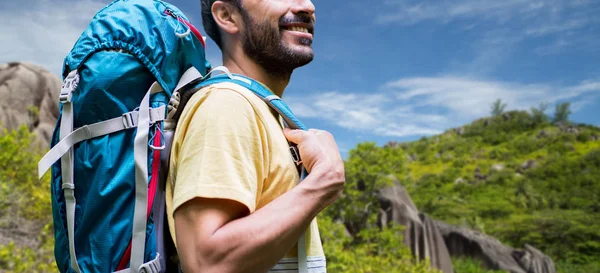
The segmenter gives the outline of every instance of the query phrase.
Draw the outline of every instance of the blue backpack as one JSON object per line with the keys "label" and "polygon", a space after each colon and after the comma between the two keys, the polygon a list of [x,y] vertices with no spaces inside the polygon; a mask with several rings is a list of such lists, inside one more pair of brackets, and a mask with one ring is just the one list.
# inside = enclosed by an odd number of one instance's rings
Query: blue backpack
{"label": "blue backpack", "polygon": [[[306,129],[284,102],[259,83],[247,77],[232,74],[222,67],[211,69],[205,57],[204,39],[181,11],[171,4],[158,0],[115,0],[97,13],[65,59],[63,70],[64,80],[60,96],[60,115],[51,140],[51,149],[38,164],[40,178],[51,168],[51,189],[55,244],[55,259],[60,272],[137,272],[152,273],[177,271],[176,253],[166,223],[165,200],[165,185],[168,169],[171,140],[180,114],[191,95],[207,85],[228,81],[243,85],[260,97],[283,117],[288,127]],[[299,244],[299,272],[306,272],[306,256],[302,237]],[[291,149],[295,162],[302,165],[297,151],[293,145]],[[209,71],[224,71],[221,75],[208,77]]]}

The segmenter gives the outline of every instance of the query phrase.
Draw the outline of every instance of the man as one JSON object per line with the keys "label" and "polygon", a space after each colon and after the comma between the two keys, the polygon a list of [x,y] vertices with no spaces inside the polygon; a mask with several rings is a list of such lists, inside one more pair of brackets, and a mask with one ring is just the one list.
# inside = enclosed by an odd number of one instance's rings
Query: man
{"label": "man", "polygon": [[[302,233],[306,232],[306,249],[310,272],[326,272],[324,255],[315,216],[340,196],[345,182],[343,162],[333,136],[328,132],[312,129],[308,131],[282,129],[282,121],[261,99],[242,87],[232,83],[222,83],[201,89],[189,101],[179,121],[173,144],[170,175],[167,190],[167,208],[171,234],[176,244],[182,268],[186,272],[297,272],[297,243]],[[223,54],[223,63],[232,73],[243,74],[262,83],[278,96],[282,96],[294,69],[307,64],[313,59],[314,5],[308,0],[202,0],[203,24],[208,35],[217,43]],[[304,165],[310,173],[299,185],[299,174],[290,154],[288,141],[297,144]]]}

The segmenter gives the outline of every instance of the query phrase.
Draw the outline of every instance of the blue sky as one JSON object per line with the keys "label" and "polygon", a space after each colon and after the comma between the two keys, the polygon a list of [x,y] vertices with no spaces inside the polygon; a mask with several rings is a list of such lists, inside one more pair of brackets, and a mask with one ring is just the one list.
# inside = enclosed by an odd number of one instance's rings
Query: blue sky
{"label": "blue sky", "polygon": [[[436,1],[388,0],[376,1],[354,0],[315,0],[317,20],[314,48],[316,56],[312,63],[296,71],[283,97],[297,115],[310,127],[324,129],[333,133],[344,155],[359,142],[374,141],[381,145],[389,141],[409,141],[468,123],[489,113],[489,104],[499,97],[508,104],[507,109],[528,109],[542,102],[552,103],[548,113],[552,115],[554,104],[566,101],[572,102],[571,120],[600,126],[600,11],[599,0],[470,0]],[[61,68],[61,61],[95,12],[111,1],[103,0],[25,0],[0,3],[0,63],[11,61],[28,61],[40,64],[58,75]],[[202,30],[199,0],[172,0],[198,28]],[[209,41],[207,47],[209,59],[215,65],[220,64],[220,52],[213,42]]]}

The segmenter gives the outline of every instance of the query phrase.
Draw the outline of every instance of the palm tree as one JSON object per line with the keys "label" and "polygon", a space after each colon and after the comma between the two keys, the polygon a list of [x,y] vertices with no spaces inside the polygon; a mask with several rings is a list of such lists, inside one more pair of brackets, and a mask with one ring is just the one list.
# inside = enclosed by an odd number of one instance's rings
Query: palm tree
{"label": "palm tree", "polygon": [[572,113],[570,109],[570,104],[569,102],[566,102],[556,105],[553,123],[568,123],[568,118],[571,113]]}
{"label": "palm tree", "polygon": [[532,117],[534,124],[543,124],[547,122],[548,122],[549,118],[548,117],[545,113],[549,105],[550,104],[546,102],[542,102],[537,108],[535,107],[531,107],[531,111]]}
{"label": "palm tree", "polygon": [[495,102],[490,105],[491,109],[491,112],[492,116],[497,116],[501,115],[504,111],[507,105],[506,103],[502,103],[501,99],[498,98]]}

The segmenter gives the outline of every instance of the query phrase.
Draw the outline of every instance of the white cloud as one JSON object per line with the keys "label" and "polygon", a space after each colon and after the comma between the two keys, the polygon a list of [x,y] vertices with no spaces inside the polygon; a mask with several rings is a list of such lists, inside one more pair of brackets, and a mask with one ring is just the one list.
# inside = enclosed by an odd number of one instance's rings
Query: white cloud
{"label": "white cloud", "polygon": [[419,105],[430,107],[440,107],[448,110],[455,116],[461,119],[472,119],[487,115],[489,111],[489,105],[494,101],[499,98],[508,104],[508,109],[527,109],[538,104],[543,101],[554,103],[559,101],[577,99],[584,95],[600,92],[600,81],[585,81],[573,86],[558,86],[550,84],[527,84],[489,81],[449,76],[447,77],[431,77],[403,79],[388,83],[387,86],[395,91],[400,101],[411,101]]}
{"label": "white cloud", "polygon": [[600,95],[600,81],[585,81],[573,86],[558,86],[551,84],[527,84],[491,81],[450,76],[441,77],[425,77],[405,78],[387,83],[378,92],[352,93],[328,92],[317,94],[309,94],[298,97],[290,96],[285,98],[296,115],[302,118],[314,118],[330,122],[340,127],[354,131],[383,136],[392,136],[396,137],[430,135],[439,133],[447,129],[467,123],[477,118],[489,115],[490,104],[499,97],[508,105],[507,110],[520,109],[527,110],[541,102],[557,103],[568,100],[573,102],[572,109],[574,113],[589,104],[589,97]]}
{"label": "white cloud", "polygon": [[[396,101],[388,94],[382,93],[370,94],[342,93],[335,91],[299,97],[290,96],[286,96],[286,101],[297,116],[303,118],[314,118],[328,121],[340,127],[356,131],[372,133],[377,135],[390,136],[396,136],[400,137],[414,134],[416,132],[419,134],[434,134],[439,132],[427,124],[428,122],[439,123],[443,123],[447,120],[442,116],[431,114],[422,114],[417,116],[413,115],[412,107],[408,106],[389,104]],[[406,127],[409,123],[414,124],[412,128]],[[406,124],[405,119],[412,119]]]}
{"label": "white cloud", "polygon": [[598,100],[599,96],[590,96],[585,98],[584,98],[574,102],[571,104],[570,108],[572,112],[575,112],[579,111],[587,106],[591,105],[596,101]]}
{"label": "white cloud", "polygon": [[[60,75],[62,71],[62,62],[81,34],[86,28],[95,14],[101,9],[111,2],[111,0],[80,0],[58,3],[52,0],[23,0],[16,2],[3,3],[0,12],[1,23],[0,30],[0,64],[15,61],[25,61],[41,65],[56,75]],[[214,67],[222,64],[219,48],[210,40],[207,58]],[[201,22],[194,13],[186,13],[189,19],[195,22]]]}
{"label": "white cloud", "polygon": [[462,73],[472,75],[485,75],[493,73],[496,67],[504,63],[517,46],[523,39],[523,36],[515,35],[512,31],[505,29],[500,29],[496,30],[491,30],[484,33],[481,38],[474,42],[471,47],[474,53],[472,59],[459,63],[454,65],[453,70],[459,71]]}
{"label": "white cloud", "polygon": [[574,18],[569,20],[560,22],[555,22],[547,24],[542,24],[534,26],[531,26],[525,30],[526,35],[539,36],[543,36],[549,34],[568,31],[581,28],[587,26],[592,21],[588,18]]}
{"label": "white cloud", "polygon": [[540,2],[534,2],[527,0],[506,0],[502,1],[490,0],[463,0],[449,1],[419,2],[413,5],[412,1],[400,0],[394,1],[386,1],[387,4],[393,12],[382,14],[375,19],[379,23],[390,23],[413,24],[425,21],[438,21],[446,23],[454,20],[479,18],[492,19],[501,22],[505,22],[513,16],[515,11],[520,11],[525,12],[543,8],[544,4]]}
{"label": "white cloud", "polygon": [[383,12],[374,17],[375,22],[381,24],[396,24],[408,26],[428,22],[440,24],[456,23],[464,31],[469,31],[476,28],[484,33],[505,32],[491,35],[492,37],[497,35],[502,44],[496,43],[490,39],[490,35],[484,35],[478,45],[474,48],[479,54],[475,57],[474,68],[486,67],[479,64],[490,59],[493,65],[500,62],[506,54],[503,50],[508,49],[520,42],[542,37],[549,37],[553,39],[548,45],[539,46],[533,51],[541,55],[557,53],[566,47],[581,49],[594,50],[597,46],[599,40],[594,32],[600,22],[598,1],[547,0],[543,1],[521,0],[465,0],[443,1],[383,0]]}
{"label": "white cloud", "polygon": [[510,106],[514,108],[522,108],[533,104],[539,102],[540,98],[546,97],[550,91],[549,87],[541,85],[527,85],[477,80],[466,78],[450,77],[438,77],[408,78],[388,83],[386,86],[394,90],[399,101],[406,102],[410,101],[418,105],[425,107],[440,107],[448,109],[456,116],[468,119],[483,116],[489,114],[489,104],[498,98],[502,99]]}
{"label": "white cloud", "polygon": [[3,22],[0,27],[0,64],[12,61],[27,61],[41,65],[56,74],[60,75],[64,58],[96,12],[106,5],[107,1],[83,0],[70,2],[66,8],[65,3],[59,5],[49,0],[36,0],[32,1],[23,1],[13,8],[4,8],[0,10],[0,16]]}
{"label": "white cloud", "polygon": [[594,22],[593,16],[584,16],[594,14],[594,1],[548,0],[543,1],[521,0],[506,0],[502,1],[492,0],[472,0],[436,1],[388,0],[382,2],[386,7],[385,12],[378,15],[374,21],[384,24],[395,23],[409,25],[429,21],[447,23],[455,21],[476,19],[482,21],[487,21],[501,24],[505,24],[510,22],[527,23],[525,31],[533,35],[538,35],[577,28]]}

